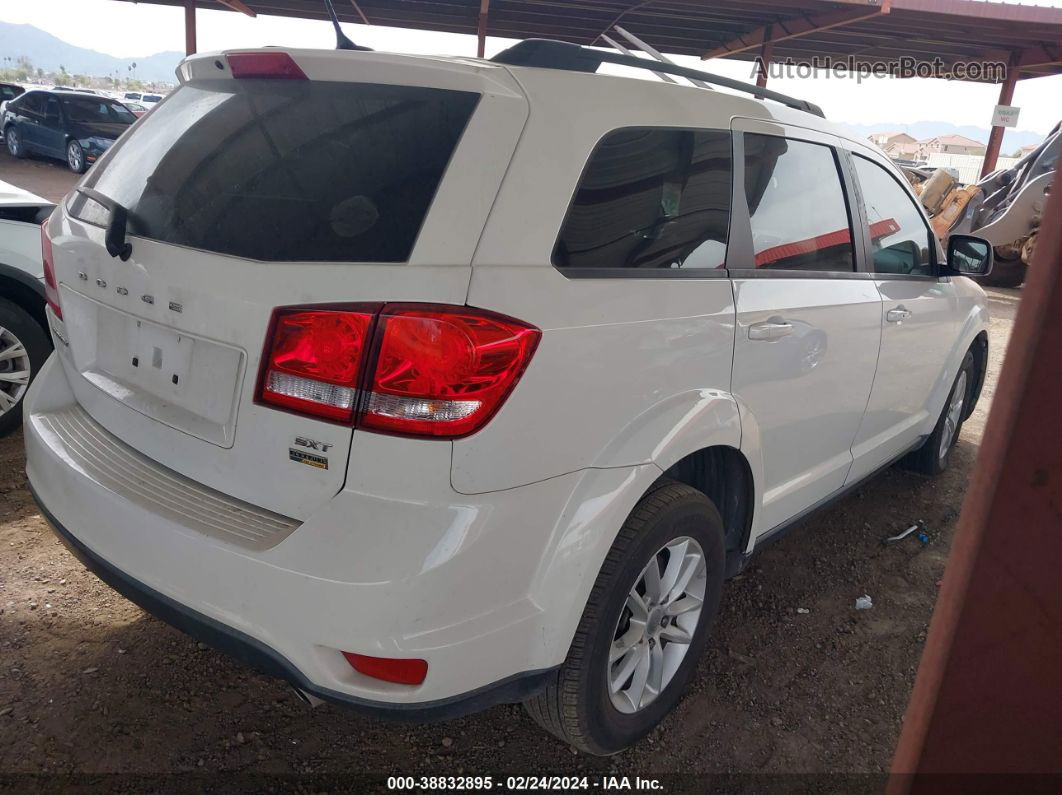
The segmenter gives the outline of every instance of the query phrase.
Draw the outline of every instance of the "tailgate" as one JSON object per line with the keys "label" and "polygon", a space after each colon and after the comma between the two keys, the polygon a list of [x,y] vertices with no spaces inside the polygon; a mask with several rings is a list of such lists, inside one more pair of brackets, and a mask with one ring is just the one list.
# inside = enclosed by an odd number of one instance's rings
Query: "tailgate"
{"label": "tailgate", "polygon": [[[309,80],[191,79],[132,130],[88,176],[82,186],[129,210],[129,259],[109,255],[105,240],[111,210],[85,193],[74,192],[49,226],[61,308],[61,359],[81,407],[110,432],[147,457],[214,489],[287,516],[303,519],[342,488],[353,435],[351,427],[255,403],[256,381],[272,310],[279,306],[382,301],[465,302],[472,254],[527,112],[523,97],[499,83],[508,73],[434,61],[363,53],[292,53]],[[215,69],[216,55],[180,67],[186,80],[199,68]],[[360,56],[358,84],[335,79],[350,73],[350,56]]]}

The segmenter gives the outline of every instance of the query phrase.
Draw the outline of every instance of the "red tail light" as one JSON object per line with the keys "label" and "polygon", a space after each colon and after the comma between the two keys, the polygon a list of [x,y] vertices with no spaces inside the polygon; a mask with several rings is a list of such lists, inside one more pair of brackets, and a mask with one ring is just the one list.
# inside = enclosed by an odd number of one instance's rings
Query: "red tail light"
{"label": "red tail light", "polygon": [[363,427],[404,434],[452,438],[467,435],[482,427],[496,412],[528,365],[541,332],[519,321],[474,309],[425,305],[388,305],[380,315],[376,359],[360,422]]}
{"label": "red tail light", "polygon": [[428,662],[422,659],[402,659],[373,657],[344,651],[342,654],[349,664],[358,672],[376,679],[400,684],[413,685],[421,684],[426,677]]}
{"label": "red tail light", "polygon": [[260,379],[259,399],[266,403],[340,422],[352,422],[357,405],[357,390],[361,368],[378,305],[345,309],[320,308],[311,310],[279,309],[274,312]]}
{"label": "red tail light", "polygon": [[47,303],[58,318],[62,319],[62,312],[59,300],[58,287],[54,269],[53,253],[50,239],[47,232],[48,226],[48,219],[41,224],[42,255],[45,283],[45,295]]}
{"label": "red tail light", "polygon": [[389,433],[452,439],[470,434],[483,427],[503,404],[529,363],[542,333],[537,329],[514,319],[473,308],[424,304],[393,304],[382,307],[365,305],[343,308],[276,309],[263,360],[258,400],[322,418]]}
{"label": "red tail light", "polygon": [[229,53],[227,58],[230,69],[234,78],[241,79],[253,78],[262,79],[289,79],[308,80],[307,76],[288,53],[281,51],[270,52]]}

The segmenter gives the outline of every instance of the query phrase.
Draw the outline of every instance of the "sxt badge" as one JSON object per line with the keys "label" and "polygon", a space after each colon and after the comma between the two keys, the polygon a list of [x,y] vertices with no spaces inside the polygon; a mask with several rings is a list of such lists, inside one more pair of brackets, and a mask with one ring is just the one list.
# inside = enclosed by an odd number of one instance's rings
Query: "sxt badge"
{"label": "sxt badge", "polygon": [[295,436],[294,444],[307,450],[301,450],[294,447],[289,448],[289,456],[290,460],[323,469],[328,469],[328,457],[308,452],[308,449],[325,453],[335,445],[299,436]]}

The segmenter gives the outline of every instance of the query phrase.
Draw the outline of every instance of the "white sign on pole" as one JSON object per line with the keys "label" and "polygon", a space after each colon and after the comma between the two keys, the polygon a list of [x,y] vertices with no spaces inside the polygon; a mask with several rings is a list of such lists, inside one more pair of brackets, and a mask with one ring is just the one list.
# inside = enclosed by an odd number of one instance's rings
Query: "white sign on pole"
{"label": "white sign on pole", "polygon": [[1011,127],[1016,127],[1019,114],[1020,108],[1016,106],[1002,105],[995,106],[992,121],[992,126]]}

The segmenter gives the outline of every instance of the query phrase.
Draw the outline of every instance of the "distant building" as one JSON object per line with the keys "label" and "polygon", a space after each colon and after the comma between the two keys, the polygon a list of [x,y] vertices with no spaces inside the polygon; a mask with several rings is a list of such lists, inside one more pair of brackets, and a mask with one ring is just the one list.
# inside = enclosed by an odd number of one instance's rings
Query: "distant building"
{"label": "distant building", "polygon": [[890,145],[909,144],[916,143],[916,139],[908,134],[903,132],[884,132],[882,133],[875,133],[867,137],[870,141],[884,150]]}
{"label": "distant building", "polygon": [[985,144],[961,135],[945,135],[932,138],[919,142],[918,156],[922,159],[927,159],[929,155],[938,153],[947,154],[978,155],[985,154]]}
{"label": "distant building", "polygon": [[1021,147],[1015,152],[1014,157],[1019,158],[1023,157],[1031,152],[1040,146],[1038,142],[1037,144],[1028,144]]}
{"label": "distant building", "polygon": [[900,141],[887,143],[881,147],[888,156],[893,159],[918,159],[920,151],[920,143],[916,141]]}

